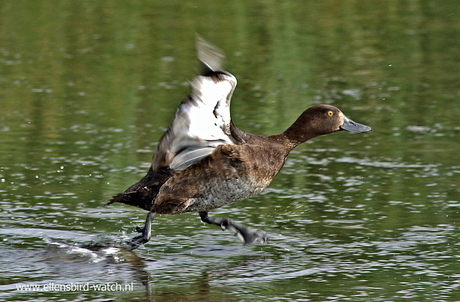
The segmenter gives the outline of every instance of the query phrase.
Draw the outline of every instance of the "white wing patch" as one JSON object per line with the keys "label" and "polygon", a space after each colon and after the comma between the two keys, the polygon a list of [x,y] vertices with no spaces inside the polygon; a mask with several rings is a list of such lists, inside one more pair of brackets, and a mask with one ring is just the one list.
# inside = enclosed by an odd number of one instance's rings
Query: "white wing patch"
{"label": "white wing patch", "polygon": [[211,154],[218,145],[229,144],[234,144],[230,131],[230,105],[231,97],[236,85],[236,80],[234,76],[225,72],[215,72],[208,76],[198,76],[192,83],[192,92],[190,97],[179,105],[174,119],[169,128],[160,140],[158,147],[153,159],[153,167],[154,169],[160,166],[169,166],[169,168],[177,170],[184,169]]}

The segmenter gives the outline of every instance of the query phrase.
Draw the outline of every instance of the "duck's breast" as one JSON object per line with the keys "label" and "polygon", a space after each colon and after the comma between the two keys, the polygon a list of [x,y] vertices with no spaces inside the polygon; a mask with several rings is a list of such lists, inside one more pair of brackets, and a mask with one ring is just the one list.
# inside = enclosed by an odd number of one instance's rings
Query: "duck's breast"
{"label": "duck's breast", "polygon": [[225,206],[234,202],[246,199],[261,192],[270,182],[270,181],[263,182],[257,181],[249,177],[240,177],[238,178],[231,178],[220,180],[217,179],[208,181],[204,187],[204,189],[199,196],[190,200],[190,205],[186,208],[185,212],[197,212],[208,211]]}
{"label": "duck's breast", "polygon": [[267,152],[263,146],[253,145],[233,145],[229,146],[222,146],[215,152],[220,152],[222,156],[217,156],[211,157],[208,165],[206,165],[209,169],[201,176],[202,188],[197,196],[191,199],[189,205],[186,209],[186,212],[192,212],[207,211],[224,206],[231,203],[248,198],[259,193],[269,185],[284,163],[285,157],[275,151]]}

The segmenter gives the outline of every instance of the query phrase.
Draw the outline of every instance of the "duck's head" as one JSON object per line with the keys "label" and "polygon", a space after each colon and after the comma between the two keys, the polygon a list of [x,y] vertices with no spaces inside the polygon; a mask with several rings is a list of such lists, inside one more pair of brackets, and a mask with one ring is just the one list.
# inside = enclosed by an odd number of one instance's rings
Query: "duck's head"
{"label": "duck's head", "polygon": [[357,123],[348,118],[336,107],[329,105],[315,105],[305,110],[297,120],[286,130],[285,134],[288,139],[298,144],[305,142],[305,141],[314,137],[339,131],[344,130],[356,133],[371,132],[371,127]]}

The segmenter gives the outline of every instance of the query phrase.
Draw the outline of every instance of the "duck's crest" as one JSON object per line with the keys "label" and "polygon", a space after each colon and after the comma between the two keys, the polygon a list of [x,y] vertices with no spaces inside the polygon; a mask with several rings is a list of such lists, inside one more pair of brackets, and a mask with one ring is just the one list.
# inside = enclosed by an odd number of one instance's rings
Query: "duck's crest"
{"label": "duck's crest", "polygon": [[197,47],[198,57],[204,68],[204,75],[197,76],[191,83],[191,95],[181,103],[169,128],[161,138],[153,158],[153,168],[166,167],[176,170],[184,169],[211,154],[218,145],[235,143],[235,139],[231,136],[230,127],[231,122],[230,113],[230,105],[231,97],[236,85],[236,78],[228,72],[222,70],[224,58],[222,51],[197,35]]}

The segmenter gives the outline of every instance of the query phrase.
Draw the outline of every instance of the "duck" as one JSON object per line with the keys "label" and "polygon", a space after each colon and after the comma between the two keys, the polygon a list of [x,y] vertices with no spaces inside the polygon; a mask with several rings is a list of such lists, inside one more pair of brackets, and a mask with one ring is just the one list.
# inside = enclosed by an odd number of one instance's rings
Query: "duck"
{"label": "duck", "polygon": [[282,133],[266,136],[244,132],[235,126],[230,115],[230,102],[238,80],[233,75],[223,69],[224,54],[220,49],[197,35],[196,44],[198,58],[203,70],[191,83],[191,93],[180,104],[170,125],[160,139],[153,156],[152,163],[145,176],[123,192],[115,195],[108,201],[107,206],[116,202],[138,207],[148,212],[143,228],[137,227],[138,236],[128,239],[125,243],[128,248],[133,250],[148,242],[151,237],[151,224],[156,214],[198,213],[202,222],[218,226],[223,230],[229,230],[246,244],[263,243],[268,242],[268,234],[264,231],[252,228],[226,217],[212,218],[208,213],[213,210],[253,196],[264,190],[271,182],[283,166],[290,152],[299,145],[316,137],[341,131],[363,133],[371,131],[371,127],[354,122],[343,114],[337,107],[325,104],[309,107]]}

